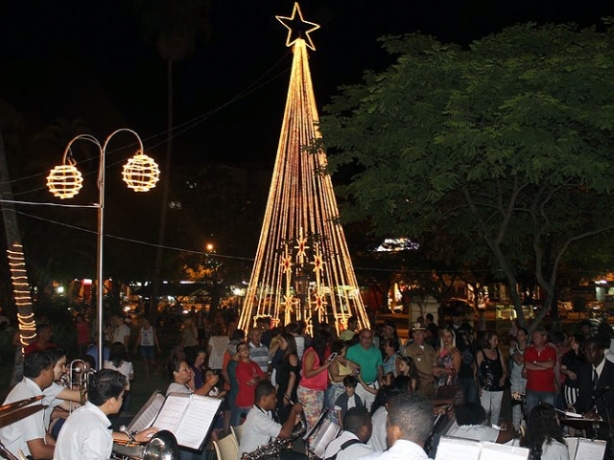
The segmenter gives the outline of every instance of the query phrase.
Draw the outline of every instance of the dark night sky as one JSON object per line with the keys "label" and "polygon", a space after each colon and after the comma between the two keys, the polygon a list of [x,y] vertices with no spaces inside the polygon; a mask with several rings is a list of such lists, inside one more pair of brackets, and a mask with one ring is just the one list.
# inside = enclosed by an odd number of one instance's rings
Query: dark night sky
{"label": "dark night sky", "polygon": [[[154,156],[162,156],[166,114],[166,68],[153,48],[143,42],[140,26],[131,0],[36,2],[12,2],[5,0],[0,6],[0,97],[16,107],[25,116],[33,131],[56,118],[81,118],[102,138],[114,128],[128,126],[140,133]],[[252,1],[242,0],[212,0],[212,35],[208,41],[199,40],[193,57],[175,66],[175,124],[180,125],[207,114],[212,115],[175,139],[175,159],[180,162],[217,160],[269,164],[274,160],[292,58],[284,44],[286,32],[273,15],[290,15],[293,2],[285,0]],[[574,21],[584,25],[599,23],[599,18],[614,14],[614,2],[599,0],[563,2],[559,0],[524,0],[513,2],[490,0],[313,0],[301,2],[305,19],[320,23],[323,28],[312,35],[318,51],[311,53],[311,68],[319,106],[326,104],[338,85],[358,82],[364,68],[381,69],[391,62],[375,40],[382,35],[418,31],[435,35],[443,41],[455,41],[464,44],[518,22],[559,22]],[[254,91],[230,102],[258,80]],[[223,109],[210,113],[227,103]]]}

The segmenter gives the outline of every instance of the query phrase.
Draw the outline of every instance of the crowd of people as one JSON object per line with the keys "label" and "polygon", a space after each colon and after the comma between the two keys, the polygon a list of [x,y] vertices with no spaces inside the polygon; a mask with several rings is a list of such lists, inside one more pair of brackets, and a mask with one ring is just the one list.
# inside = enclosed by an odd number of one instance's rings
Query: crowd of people
{"label": "crowd of people", "polygon": [[[300,321],[282,326],[273,323],[271,318],[258,318],[251,329],[242,332],[218,315],[203,336],[190,316],[185,319],[170,356],[163,356],[156,330],[145,318],[135,335],[119,315],[111,318],[105,343],[103,370],[91,373],[87,392],[65,387],[67,354],[53,343],[49,325],[39,325],[36,340],[24,350],[23,379],[10,391],[6,404],[41,395],[45,409],[0,428],[0,440],[16,457],[20,451],[35,458],[108,458],[114,440],[125,440],[126,433],[110,431],[109,417],[130,409],[130,382],[136,376],[127,350],[138,351],[147,373],[160,370],[163,361],[169,382],[167,393],[195,394],[222,399],[218,416],[214,419],[210,438],[216,440],[230,433],[233,426],[243,425],[239,454],[253,451],[275,438],[288,438],[299,420],[310,430],[325,417],[341,427],[341,435],[326,448],[325,458],[428,458],[435,415],[453,421],[445,434],[470,440],[520,444],[530,449],[533,460],[569,459],[563,435],[581,434],[611,442],[610,415],[614,413],[614,353],[610,352],[611,331],[607,323],[597,331],[567,336],[537,328],[531,332],[516,326],[503,339],[491,330],[477,333],[455,313],[450,324],[439,329],[430,314],[411,325],[409,341],[400,340],[393,323],[384,322],[371,329],[352,316],[341,333],[324,323],[308,332],[306,323]],[[560,425],[554,408],[583,414],[587,419],[604,421],[576,428]],[[96,350],[80,342],[82,374],[96,368]],[[512,395],[511,420],[500,420],[505,391]],[[208,454],[181,448],[181,460],[203,458]],[[135,435],[144,442],[155,432],[154,428]],[[84,422],[92,423],[92,430],[84,430]],[[301,456],[290,450],[283,455]]]}

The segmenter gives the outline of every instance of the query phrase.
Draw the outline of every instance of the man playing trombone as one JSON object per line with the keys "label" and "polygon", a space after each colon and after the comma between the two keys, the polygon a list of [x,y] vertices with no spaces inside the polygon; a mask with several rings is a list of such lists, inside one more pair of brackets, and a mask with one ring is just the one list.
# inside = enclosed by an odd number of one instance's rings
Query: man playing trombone
{"label": "man playing trombone", "polygon": [[79,460],[86,459],[90,460],[107,459],[111,457],[113,446],[113,441],[135,441],[141,443],[147,442],[158,430],[154,428],[150,428],[137,433],[133,436],[123,432],[113,432],[108,416],[117,413],[122,405],[124,392],[127,385],[126,378],[117,371],[109,369],[102,369],[90,377],[88,392],[88,401],[69,416],[59,433],[55,451],[55,460]]}

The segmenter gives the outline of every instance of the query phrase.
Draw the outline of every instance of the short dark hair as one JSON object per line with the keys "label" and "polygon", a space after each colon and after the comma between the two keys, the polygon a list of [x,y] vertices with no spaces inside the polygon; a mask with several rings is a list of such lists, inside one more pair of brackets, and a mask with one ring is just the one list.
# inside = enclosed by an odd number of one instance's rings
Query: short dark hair
{"label": "short dark hair", "polygon": [[96,367],[96,362],[93,356],[86,354],[80,357],[81,360],[88,364],[89,364],[91,369],[95,369]]}
{"label": "short dark hair", "polygon": [[240,329],[235,329],[231,334],[230,339],[233,340],[244,340],[245,336],[245,332],[244,331]]}
{"label": "short dark hair", "polygon": [[361,428],[365,426],[371,426],[372,420],[370,415],[366,408],[362,407],[351,407],[345,414],[343,418],[343,427],[345,431],[348,431],[356,435],[359,433]]}
{"label": "short dark hair", "polygon": [[456,407],[455,412],[457,422],[459,426],[468,425],[481,425],[486,418],[486,413],[484,407],[479,403],[470,403],[468,402]]}
{"label": "short dark hair", "polygon": [[55,365],[55,361],[52,356],[48,351],[40,350],[34,350],[25,356],[24,361],[24,366],[23,375],[26,377],[31,379],[39,377],[42,371],[46,369],[52,369]]}
{"label": "short dark hair", "polygon": [[166,373],[168,378],[172,381],[174,381],[174,372],[178,372],[182,362],[187,362],[186,358],[179,356],[171,356],[168,361],[166,365]]}
{"label": "short dark hair", "polygon": [[336,340],[331,343],[330,348],[331,353],[336,353],[340,354],[344,350],[343,349],[348,347],[345,341],[341,340]]}
{"label": "short dark hair", "polygon": [[101,406],[108,400],[112,398],[118,398],[127,386],[127,381],[125,376],[119,372],[111,369],[101,369],[101,370],[91,375],[88,390],[88,400],[96,406]]}
{"label": "short dark hair", "polygon": [[358,381],[356,377],[352,375],[348,375],[344,377],[343,382],[343,386],[345,387],[349,387],[356,388],[358,384]]}
{"label": "short dark hair", "polygon": [[54,361],[54,365],[63,357],[67,357],[66,351],[61,348],[51,348],[45,351],[52,357],[50,358]]}
{"label": "short dark hair", "polygon": [[394,398],[388,408],[388,416],[389,424],[397,427],[400,431],[403,439],[408,440],[420,445],[424,444],[432,432],[434,419],[433,414],[433,405],[426,397],[413,393],[405,393]]}
{"label": "short dark hair", "polygon": [[432,322],[434,321],[434,317],[432,313],[427,313],[426,315],[426,319],[427,319]]}
{"label": "short dark hair", "polygon": [[268,380],[263,380],[258,383],[255,389],[255,402],[257,403],[263,398],[271,395],[277,393],[275,388]]}
{"label": "short dark hair", "polygon": [[109,354],[108,361],[111,361],[116,368],[120,367],[121,363],[127,359],[127,351],[124,343],[120,342],[114,342],[110,348]]}

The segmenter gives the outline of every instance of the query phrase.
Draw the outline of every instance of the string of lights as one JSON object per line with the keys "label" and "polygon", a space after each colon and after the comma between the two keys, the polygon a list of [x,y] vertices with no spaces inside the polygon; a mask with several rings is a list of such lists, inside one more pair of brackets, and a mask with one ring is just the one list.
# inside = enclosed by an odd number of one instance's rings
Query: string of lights
{"label": "string of lights", "polygon": [[36,326],[33,313],[23,313],[24,309],[31,311],[32,302],[27,275],[25,259],[22,245],[14,243],[7,250],[7,254],[11,276],[14,298],[17,309],[18,326],[20,331],[20,343],[25,347],[36,334],[35,330]]}
{"label": "string of lights", "polygon": [[313,153],[309,150],[320,137],[317,127],[319,119],[308,61],[307,48],[315,49],[309,34],[318,29],[318,25],[304,20],[299,5],[295,3],[291,17],[276,17],[288,30],[286,45],[292,47],[293,59],[286,103],[272,179],[257,251],[238,327],[246,330],[261,317],[271,317],[274,324],[287,323],[293,320],[304,320],[310,333],[314,321],[333,323],[338,331],[344,329],[350,316],[357,315],[360,327],[368,326],[369,322],[358,287],[343,229],[338,223],[338,208],[330,175],[325,172],[327,161],[325,152],[320,149]]}

